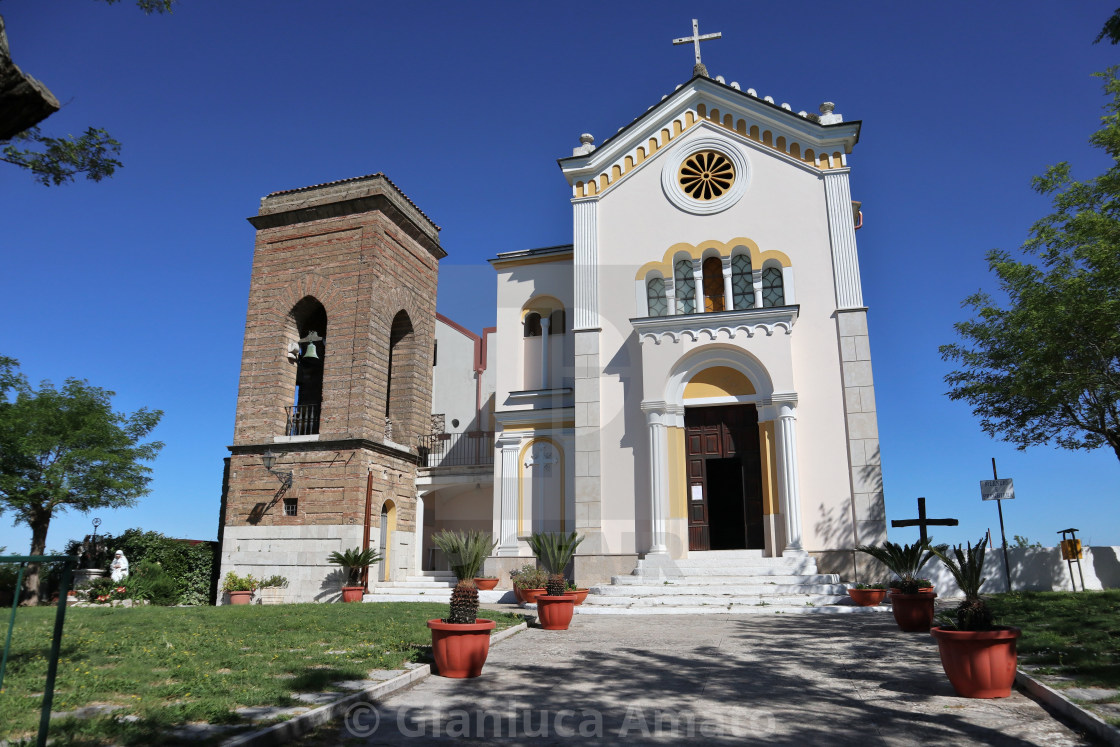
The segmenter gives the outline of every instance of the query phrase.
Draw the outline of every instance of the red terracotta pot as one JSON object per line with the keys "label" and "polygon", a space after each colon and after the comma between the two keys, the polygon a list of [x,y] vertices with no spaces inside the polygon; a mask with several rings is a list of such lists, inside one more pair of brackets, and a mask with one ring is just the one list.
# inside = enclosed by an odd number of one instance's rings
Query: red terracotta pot
{"label": "red terracotta pot", "polygon": [[364,586],[344,586],[342,589],[342,602],[361,602],[364,594]]}
{"label": "red terracotta pot", "polygon": [[908,594],[896,593],[891,593],[892,611],[900,630],[907,632],[922,632],[930,630],[934,616],[934,600],[937,594],[927,593]]}
{"label": "red terracotta pot", "polygon": [[861,589],[849,588],[848,593],[855,604],[862,607],[876,606],[882,602],[886,594],[886,589]]}
{"label": "red terracotta pot", "polygon": [[233,591],[229,592],[230,602],[233,605],[249,605],[253,591]]}
{"label": "red terracotta pot", "polygon": [[[918,593],[922,593],[931,594],[936,590],[932,587],[923,587],[919,588]],[[889,591],[893,594],[898,593],[902,593],[900,589],[896,587],[890,587]]]}
{"label": "red terracotta pot", "polygon": [[495,578],[482,577],[480,578],[474,578],[473,580],[479,590],[493,590],[497,585],[499,579]]}
{"label": "red terracotta pot", "polygon": [[574,606],[575,595],[567,594],[556,596],[548,596],[540,593],[536,598],[538,620],[542,628],[548,630],[567,630],[574,614]]}
{"label": "red terracotta pot", "polygon": [[495,621],[477,618],[474,624],[459,624],[445,623],[439,619],[428,620],[427,624],[432,633],[432,648],[438,675],[450,678],[470,678],[479,676],[488,655],[490,636],[490,632],[496,625]]}
{"label": "red terracotta pot", "polygon": [[535,604],[537,600],[538,595],[544,594],[547,589],[543,588],[531,589],[521,589],[521,595],[524,602],[530,604]]}
{"label": "red terracotta pot", "polygon": [[575,596],[574,604],[578,606],[582,604],[586,599],[589,589],[585,588],[576,588],[578,589],[568,591],[567,594]]}
{"label": "red terracotta pot", "polygon": [[937,640],[943,667],[953,688],[960,696],[968,698],[1001,698],[1009,696],[1015,677],[1017,665],[1017,641],[1021,632],[1019,628],[1008,627],[985,631],[957,631],[935,627],[929,632]]}

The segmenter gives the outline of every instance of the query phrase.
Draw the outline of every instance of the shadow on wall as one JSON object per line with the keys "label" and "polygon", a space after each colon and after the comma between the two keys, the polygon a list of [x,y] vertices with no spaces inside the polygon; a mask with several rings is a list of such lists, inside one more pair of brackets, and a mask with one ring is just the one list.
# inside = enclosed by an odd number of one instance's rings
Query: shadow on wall
{"label": "shadow on wall", "polygon": [[341,599],[341,589],[346,578],[346,573],[342,568],[337,568],[326,575],[321,583],[319,592],[314,595],[314,601],[319,602],[333,602]]}
{"label": "shadow on wall", "polygon": [[[1009,565],[1012,587],[1016,591],[1069,591],[1073,589],[1068,566],[1061,556],[1060,548],[1009,548]],[[1094,590],[1120,588],[1120,548],[1104,546],[1085,549],[1081,564],[1086,589]],[[983,593],[1007,592],[1002,549],[997,548],[986,553],[984,568],[985,583],[982,588]],[[961,592],[950,574],[939,560],[935,559],[922,568],[921,574],[933,581],[939,596],[960,596]],[[1071,570],[1077,580],[1077,589],[1082,587],[1076,563]]]}

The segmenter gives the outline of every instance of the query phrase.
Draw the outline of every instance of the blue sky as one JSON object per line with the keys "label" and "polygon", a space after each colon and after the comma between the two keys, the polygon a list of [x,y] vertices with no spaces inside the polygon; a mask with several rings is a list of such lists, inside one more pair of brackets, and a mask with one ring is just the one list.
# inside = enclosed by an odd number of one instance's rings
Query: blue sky
{"label": "blue sky", "polygon": [[[1094,73],[1120,61],[1120,48],[1090,44],[1114,6],[1111,2],[861,3],[634,2],[597,4],[406,3],[183,0],[171,16],[144,16],[130,0],[111,6],[89,0],[6,0],[0,4],[16,64],[47,83],[65,107],[43,125],[48,134],[80,133],[89,125],[106,128],[123,143],[124,169],[107,181],[46,188],[0,163],[0,262],[5,280],[2,354],[17,357],[31,380],[80,377],[117,392],[118,410],[148,406],[166,411],[155,436],[167,444],[154,466],[152,492],[133,509],[97,512],[110,533],[136,526],[201,540],[216,537],[222,461],[231,440],[253,241],[247,218],[268,192],[383,171],[444,229],[439,311],[476,330],[493,323],[494,273],[484,261],[498,252],[571,242],[568,188],[555,163],[589,131],[601,142],[691,76],[692,48],[671,46],[698,16],[702,31],[724,34],[702,48],[709,70],[801,110],[833,100],[846,120],[863,120],[862,138],[851,157],[853,198],[863,201],[865,224],[858,237],[874,361],[888,518],[911,518],[919,495],[928,497],[930,515],[958,517],[962,527],[935,533],[939,540],[963,541],[998,528],[995,504],[980,501],[978,481],[990,477],[990,457],[1015,481],[1018,498],[1004,507],[1008,532],[1052,544],[1059,528],[1079,527],[1087,543],[1120,544],[1116,457],[1106,451],[1071,453],[1041,446],[1022,453],[983,434],[967,406],[947,400],[938,345],[951,341],[961,299],[980,288],[995,289],[983,258],[989,248],[1016,249],[1049,204],[1030,190],[1030,178],[1065,159],[1081,179],[1100,173],[1108,160],[1087,145],[1105,101]],[[51,523],[49,548],[88,532],[90,516],[63,513]],[[25,552],[30,532],[0,517],[0,545]],[[892,538],[911,541],[917,530],[891,530]]]}

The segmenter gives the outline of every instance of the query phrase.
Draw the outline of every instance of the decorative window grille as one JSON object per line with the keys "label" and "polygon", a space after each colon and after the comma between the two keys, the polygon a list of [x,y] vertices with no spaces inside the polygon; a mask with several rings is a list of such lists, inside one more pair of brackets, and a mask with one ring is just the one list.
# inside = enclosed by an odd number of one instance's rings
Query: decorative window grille
{"label": "decorative window grille", "polygon": [[725,301],[722,268],[722,259],[715,257],[710,257],[703,262],[704,312],[717,312],[725,310]]}
{"label": "decorative window grille", "polygon": [[692,261],[687,259],[683,259],[676,262],[675,267],[676,289],[677,308],[679,314],[690,314],[696,312],[696,292]]}
{"label": "decorative window grille", "polygon": [[733,308],[737,310],[754,308],[755,298],[750,255],[738,254],[732,260],[732,280]]}
{"label": "decorative window grille", "polygon": [[781,269],[774,267],[768,267],[763,270],[762,277],[762,285],[763,307],[776,307],[784,305],[784,295],[783,278]]}
{"label": "decorative window grille", "polygon": [[664,280],[658,276],[650,279],[647,283],[647,294],[648,316],[653,317],[659,317],[667,315],[668,309]]}

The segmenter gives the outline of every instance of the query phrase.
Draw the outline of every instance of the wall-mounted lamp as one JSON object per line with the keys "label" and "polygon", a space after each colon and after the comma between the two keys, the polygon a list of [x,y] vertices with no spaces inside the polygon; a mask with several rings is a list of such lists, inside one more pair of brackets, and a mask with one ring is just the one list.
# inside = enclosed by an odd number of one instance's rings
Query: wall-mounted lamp
{"label": "wall-mounted lamp", "polygon": [[277,477],[285,488],[290,488],[292,483],[293,476],[293,472],[289,471],[284,471],[274,470],[273,468],[277,455],[269,449],[262,456],[262,462],[267,471]]}

